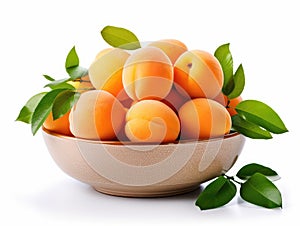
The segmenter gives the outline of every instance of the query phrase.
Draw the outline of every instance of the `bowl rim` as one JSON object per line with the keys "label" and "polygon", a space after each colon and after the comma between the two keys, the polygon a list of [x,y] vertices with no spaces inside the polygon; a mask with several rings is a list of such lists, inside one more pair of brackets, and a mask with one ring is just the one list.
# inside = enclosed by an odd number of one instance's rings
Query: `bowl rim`
{"label": "bowl rim", "polygon": [[172,142],[161,143],[145,142],[140,142],[124,141],[114,140],[110,141],[94,140],[89,139],[79,138],[58,133],[47,129],[43,126],[42,127],[43,132],[49,135],[60,138],[70,140],[80,141],[84,142],[97,144],[114,145],[163,145],[178,144],[196,142],[209,142],[227,139],[241,135],[241,134],[235,131],[232,131],[228,134],[223,135],[225,136],[219,137],[215,137],[210,139],[198,140],[193,139],[183,140]]}

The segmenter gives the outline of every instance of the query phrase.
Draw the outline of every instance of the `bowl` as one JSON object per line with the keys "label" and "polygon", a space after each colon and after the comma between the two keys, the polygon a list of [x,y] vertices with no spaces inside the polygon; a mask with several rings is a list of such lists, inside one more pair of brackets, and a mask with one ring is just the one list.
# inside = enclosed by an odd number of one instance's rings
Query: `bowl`
{"label": "bowl", "polygon": [[145,144],[128,142],[112,141],[98,141],[81,139],[67,136],[51,132],[43,127],[43,138],[50,153],[57,165],[68,175],[78,180],[90,185],[96,190],[103,193],[117,196],[134,197],[158,197],[175,195],[189,192],[198,188],[200,184],[224,173],[228,171],[236,161],[242,150],[245,140],[244,136],[236,132],[228,134],[221,138],[217,138],[199,141],[181,141],[176,143],[160,144]]}

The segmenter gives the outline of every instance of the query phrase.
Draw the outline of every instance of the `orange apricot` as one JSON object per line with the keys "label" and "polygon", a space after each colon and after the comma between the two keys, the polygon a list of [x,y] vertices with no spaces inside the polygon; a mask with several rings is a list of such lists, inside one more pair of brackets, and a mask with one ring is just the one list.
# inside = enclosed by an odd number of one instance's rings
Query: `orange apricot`
{"label": "orange apricot", "polygon": [[236,106],[242,101],[242,97],[240,96],[229,100],[227,108],[226,108],[228,112],[229,112],[231,116],[233,116],[237,114],[238,114],[236,110],[235,109]]}
{"label": "orange apricot", "polygon": [[225,107],[227,106],[228,98],[227,99],[226,95],[223,94],[222,91],[221,92],[217,94],[218,95],[214,97],[213,100],[216,101]]}
{"label": "orange apricot", "polygon": [[230,132],[231,126],[231,119],[229,114],[225,107],[213,100],[204,98],[197,98],[187,102],[180,108],[179,112],[179,116],[181,124],[181,138],[186,139],[207,139],[222,136]]}
{"label": "orange apricot", "polygon": [[52,112],[50,113],[43,124],[43,125],[47,130],[55,132],[61,134],[69,136],[72,136],[70,129],[69,117],[70,111],[66,113],[66,114],[59,118],[55,120],[53,119]]}
{"label": "orange apricot", "polygon": [[228,97],[221,92],[213,99],[218,102],[224,106],[230,114],[232,116],[236,115],[237,113],[235,109],[236,106],[242,101],[242,97],[240,96],[237,97],[229,100]]}
{"label": "orange apricot", "polygon": [[113,95],[106,91],[102,90],[95,90],[82,93],[79,99],[72,109],[69,117],[70,121],[70,128],[75,137],[98,140],[114,140],[121,129],[124,125],[126,111],[120,102]]}
{"label": "orange apricot", "polygon": [[181,95],[184,94],[184,90],[183,92],[178,92],[178,89],[176,89],[176,85],[174,84],[171,90],[167,96],[162,100],[161,101],[167,105],[177,113],[179,109],[186,101],[190,99],[188,95]]}
{"label": "orange apricot", "polygon": [[171,142],[175,141],[178,136],[180,129],[180,123],[178,118],[174,111],[169,107],[165,104],[159,101],[155,100],[143,100],[134,104],[128,111],[126,115],[125,133],[130,140],[134,142],[153,142],[158,143],[167,142]]}
{"label": "orange apricot", "polygon": [[129,109],[132,105],[134,102],[131,98],[127,97],[129,98],[120,101],[125,108]]}
{"label": "orange apricot", "polygon": [[124,50],[117,48],[108,48],[110,49],[105,49],[100,52],[96,57],[96,58],[89,68],[89,74],[90,80],[93,85],[96,89],[108,91],[120,100],[124,100],[128,98],[123,88],[122,75],[123,67],[130,54]]}
{"label": "orange apricot", "polygon": [[161,40],[155,41],[149,44],[148,46],[151,46],[159,48],[166,53],[166,54],[170,59],[173,65],[175,65],[174,64],[180,55],[186,51],[187,51],[187,48],[185,44],[178,40],[174,39],[165,39]]}
{"label": "orange apricot", "polygon": [[125,90],[129,97],[134,100],[151,99],[162,99],[167,96],[171,89],[173,84],[173,68],[169,58],[163,51],[158,48],[154,47],[145,47],[137,50],[128,58],[124,66],[122,77],[123,85]]}
{"label": "orange apricot", "polygon": [[223,74],[222,69],[217,59],[211,54],[207,52],[199,50],[192,50],[184,53],[178,58],[174,65],[174,81],[179,85],[189,94],[191,98],[200,98],[198,97],[207,98],[214,98],[221,91],[223,83]]}

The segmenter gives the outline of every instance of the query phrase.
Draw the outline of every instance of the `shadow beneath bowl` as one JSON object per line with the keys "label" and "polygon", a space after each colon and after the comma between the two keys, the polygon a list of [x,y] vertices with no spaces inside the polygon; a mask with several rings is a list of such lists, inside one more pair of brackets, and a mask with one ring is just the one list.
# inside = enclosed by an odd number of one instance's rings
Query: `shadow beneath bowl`
{"label": "shadow beneath bowl", "polygon": [[113,196],[100,193],[95,190],[90,186],[84,184],[73,180],[63,180],[56,183],[49,187],[46,187],[34,192],[18,198],[18,199],[26,208],[33,209],[35,214],[39,215],[48,214],[58,217],[71,218],[75,221],[78,218],[84,218],[92,220],[104,220],[115,219],[116,215],[120,219],[132,219],[130,218],[141,219],[149,218],[156,216],[163,219],[167,217],[172,218],[175,210],[182,209],[181,211],[197,209],[194,204],[202,189],[201,185],[198,189],[188,193],[174,196],[153,198],[134,198]]}

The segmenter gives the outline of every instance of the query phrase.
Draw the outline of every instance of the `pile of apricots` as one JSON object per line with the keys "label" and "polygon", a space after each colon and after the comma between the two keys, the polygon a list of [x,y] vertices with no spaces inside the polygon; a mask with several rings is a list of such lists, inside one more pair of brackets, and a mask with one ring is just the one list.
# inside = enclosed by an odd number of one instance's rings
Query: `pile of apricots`
{"label": "pile of apricots", "polygon": [[[234,106],[241,101],[240,97],[230,101],[229,107],[227,97],[222,94],[223,76],[221,65],[215,57],[208,52],[200,50],[190,50],[180,41],[171,39],[152,42],[136,50],[129,51],[118,48],[110,48],[102,50],[96,57],[90,66],[87,74],[76,87],[82,93],[77,102],[70,111],[62,117],[54,121],[50,113],[44,124],[45,128],[59,133],[85,139],[109,141],[115,140],[136,142],[165,143],[173,142],[177,140],[186,140],[195,139],[200,140],[221,137],[230,132],[231,126],[231,116],[235,114]],[[79,89],[84,87],[89,89]]]}

